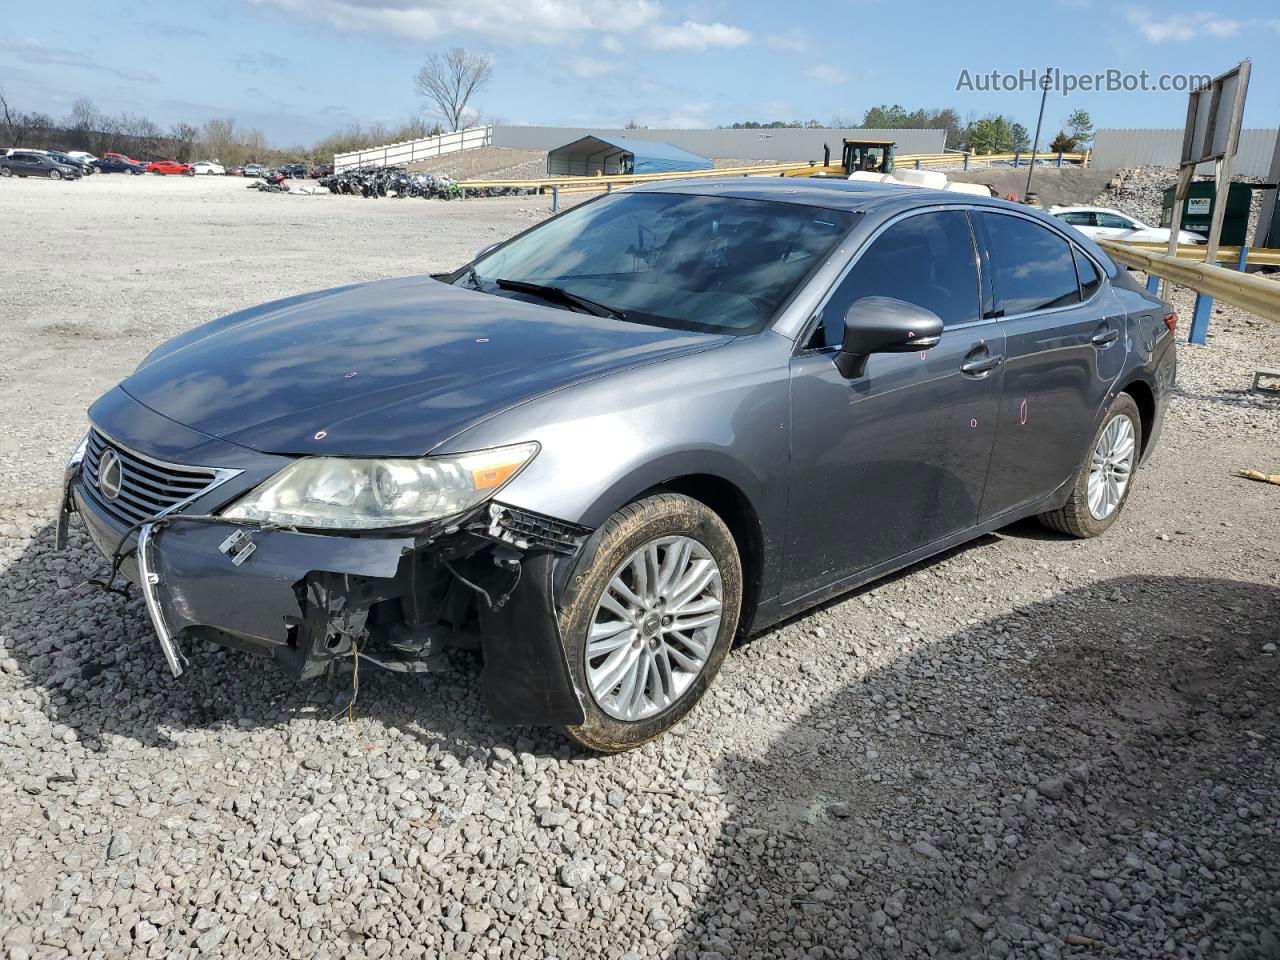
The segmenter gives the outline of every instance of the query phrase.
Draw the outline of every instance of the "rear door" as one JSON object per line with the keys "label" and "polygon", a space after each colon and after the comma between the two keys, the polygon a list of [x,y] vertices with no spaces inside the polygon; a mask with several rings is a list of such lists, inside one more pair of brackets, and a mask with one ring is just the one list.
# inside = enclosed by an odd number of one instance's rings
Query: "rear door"
{"label": "rear door", "polygon": [[1128,347],[1124,315],[1097,265],[1063,234],[1030,217],[1013,212],[982,211],[976,218],[995,298],[994,311],[1005,334],[1004,393],[1000,404],[995,443],[981,511],[981,520],[994,518],[1043,498],[1073,477],[1113,384],[1123,367]]}
{"label": "rear door", "polygon": [[31,175],[41,175],[45,172],[42,167],[37,156],[30,153],[14,153],[11,158],[15,172],[24,176]]}
{"label": "rear door", "polygon": [[[791,363],[792,455],[789,490],[786,600],[795,600],[975,525],[994,436],[1002,373],[1003,334],[997,321],[984,318],[976,249],[968,215],[963,209],[933,209],[911,213],[887,225],[866,245],[819,312],[819,322]],[[844,314],[855,299],[884,295],[926,306],[944,320],[944,333],[937,347],[917,353],[872,355],[861,378],[845,379],[832,361],[841,341]]]}
{"label": "rear door", "polygon": [[1099,211],[1096,215],[1098,228],[1093,235],[1097,237],[1119,241],[1133,239],[1139,231],[1138,225],[1130,219],[1114,214]]}

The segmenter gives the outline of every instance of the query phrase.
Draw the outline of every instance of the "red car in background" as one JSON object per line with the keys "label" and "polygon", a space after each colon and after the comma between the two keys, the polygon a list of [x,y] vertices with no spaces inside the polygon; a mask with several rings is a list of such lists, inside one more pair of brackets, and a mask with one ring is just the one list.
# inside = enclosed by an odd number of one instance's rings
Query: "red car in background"
{"label": "red car in background", "polygon": [[184,175],[194,175],[194,170],[190,165],[173,161],[162,160],[149,163],[146,166],[146,171],[153,174]]}

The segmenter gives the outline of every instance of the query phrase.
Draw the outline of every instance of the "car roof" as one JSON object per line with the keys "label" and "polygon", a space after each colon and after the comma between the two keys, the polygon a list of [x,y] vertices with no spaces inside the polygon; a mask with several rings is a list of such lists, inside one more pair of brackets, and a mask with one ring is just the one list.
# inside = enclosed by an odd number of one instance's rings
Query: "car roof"
{"label": "car roof", "polygon": [[1121,268],[1088,237],[1069,228],[1042,209],[992,197],[924,188],[906,184],[824,178],[746,177],[738,176],[668,181],[652,181],[630,187],[620,195],[646,192],[728,197],[751,200],[765,200],[861,213],[884,220],[911,209],[949,205],[1007,210],[1038,220],[1073,243],[1083,248],[1104,267],[1110,278]]}
{"label": "car roof", "polygon": [[1124,217],[1128,219],[1137,219],[1128,214],[1114,208],[1107,208],[1098,206],[1078,205],[1058,205],[1049,208],[1049,212],[1053,214],[1071,212],[1108,213]]}
{"label": "car roof", "polygon": [[642,183],[629,188],[627,192],[651,192],[730,197],[739,199],[766,200],[855,212],[893,213],[899,209],[946,204],[1012,209],[1024,212],[1044,213],[1024,205],[978,195],[938,190],[900,183],[888,183],[827,178],[742,177],[738,176]]}

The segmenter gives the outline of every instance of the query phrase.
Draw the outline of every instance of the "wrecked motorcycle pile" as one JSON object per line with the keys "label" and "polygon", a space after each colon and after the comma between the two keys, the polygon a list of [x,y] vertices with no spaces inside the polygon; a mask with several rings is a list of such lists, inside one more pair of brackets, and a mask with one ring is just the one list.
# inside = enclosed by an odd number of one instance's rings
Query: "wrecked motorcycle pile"
{"label": "wrecked motorcycle pile", "polygon": [[247,189],[270,193],[286,193],[290,192],[290,188],[285,184],[286,177],[282,174],[276,174],[271,176],[266,176],[247,185]]}
{"label": "wrecked motorcycle pile", "polygon": [[357,195],[366,198],[394,196],[398,198],[414,197],[449,200],[473,196],[519,196],[537,193],[535,189],[501,186],[485,188],[470,187],[464,190],[453,177],[425,172],[409,172],[399,167],[385,168],[363,168],[344,171],[320,179],[318,183],[335,194]]}

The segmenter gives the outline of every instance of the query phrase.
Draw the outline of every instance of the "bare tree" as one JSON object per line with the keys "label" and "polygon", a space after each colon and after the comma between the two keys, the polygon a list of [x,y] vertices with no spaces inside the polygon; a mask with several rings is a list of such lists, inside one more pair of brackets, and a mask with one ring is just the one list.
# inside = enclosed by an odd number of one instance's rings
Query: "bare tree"
{"label": "bare tree", "polygon": [[199,135],[199,130],[195,126],[185,123],[177,123],[172,126],[169,135],[175,155],[174,158],[180,162],[189,162],[192,158],[192,151],[194,143]]}
{"label": "bare tree", "polygon": [[492,63],[486,55],[470,53],[462,48],[453,48],[444,55],[432,54],[415,76],[415,84],[419,94],[434,105],[452,131],[461,130],[470,100],[489,83],[492,77]]}
{"label": "bare tree", "polygon": [[3,122],[7,144],[12,147],[21,147],[33,128],[32,115],[13,109],[1,89],[0,92],[0,118]]}
{"label": "bare tree", "polygon": [[93,150],[95,135],[100,129],[103,118],[95,103],[88,98],[82,97],[74,101],[66,121],[67,128],[73,135],[77,148],[84,150]]}

